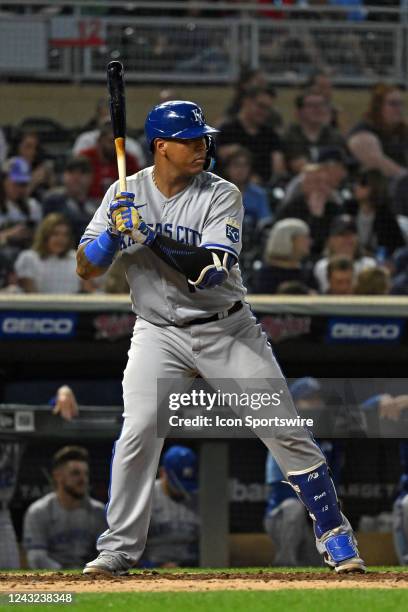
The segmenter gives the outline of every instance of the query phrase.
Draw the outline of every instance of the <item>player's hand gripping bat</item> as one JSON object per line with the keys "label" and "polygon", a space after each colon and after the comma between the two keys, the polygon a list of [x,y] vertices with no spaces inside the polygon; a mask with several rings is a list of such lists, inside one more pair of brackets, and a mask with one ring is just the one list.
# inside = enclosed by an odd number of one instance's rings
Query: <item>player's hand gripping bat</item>
{"label": "player's hand gripping bat", "polygon": [[154,235],[142,219],[138,211],[138,206],[134,204],[134,194],[127,192],[126,177],[126,158],[125,151],[126,117],[124,78],[123,65],[118,61],[111,61],[107,67],[107,77],[109,93],[109,104],[117,159],[120,193],[116,195],[109,209],[109,215],[115,229],[121,232],[132,236],[135,241],[144,244],[152,240]]}
{"label": "player's hand gripping bat", "polygon": [[107,67],[107,79],[108,83],[110,111],[117,159],[119,182],[121,192],[126,192],[126,165],[125,148],[126,126],[126,112],[125,99],[124,76],[123,65],[118,61],[111,61]]}

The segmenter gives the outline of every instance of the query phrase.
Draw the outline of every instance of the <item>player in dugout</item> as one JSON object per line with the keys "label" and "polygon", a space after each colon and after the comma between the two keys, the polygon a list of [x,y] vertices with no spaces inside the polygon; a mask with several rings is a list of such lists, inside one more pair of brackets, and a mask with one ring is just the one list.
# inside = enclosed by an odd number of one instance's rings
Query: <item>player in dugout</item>
{"label": "player in dugout", "polygon": [[146,547],[140,565],[144,567],[193,567],[198,565],[199,518],[197,505],[198,499],[198,466],[197,457],[194,451],[187,447],[179,445],[175,445],[168,448],[162,458],[162,464],[159,470],[159,475],[154,484],[151,519],[148,533]]}
{"label": "player in dugout", "polygon": [[[98,557],[84,567],[84,574],[121,575],[138,563],[145,548],[155,479],[164,437],[157,435],[157,379],[171,379],[185,383],[198,373],[205,379],[230,379],[245,392],[248,379],[269,387],[272,379],[285,388],[285,380],[266,337],[247,305],[238,260],[242,245],[243,204],[241,194],[236,186],[208,171],[212,167],[216,129],[206,124],[202,109],[191,101],[170,101],[152,108],[145,122],[146,137],[154,156],[154,165],[127,178],[127,190],[120,193],[117,181],[110,187],[82,238],[77,256],[77,272],[84,279],[102,275],[120,251],[137,318],[123,380],[124,420],[120,437],[116,442],[112,463],[110,497],[107,509],[108,529],[97,539]],[[366,571],[351,526],[341,511],[325,458],[306,428],[292,425],[298,413],[288,392],[279,407],[287,426],[261,433],[259,437],[273,454],[280,468],[313,518],[317,548],[335,572]],[[271,417],[278,410],[270,405]]]}
{"label": "player in dugout", "polygon": [[[20,552],[10,510],[10,505],[17,486],[19,469],[25,447],[23,443],[0,440],[0,563],[0,569],[20,569]],[[59,416],[66,421],[70,421],[78,415],[78,406],[73,390],[67,385],[63,385],[57,389],[55,396],[49,402],[52,407],[53,414]]]}
{"label": "player in dugout", "polygon": [[32,569],[55,569],[79,567],[94,555],[97,537],[106,529],[106,522],[103,503],[91,498],[88,493],[89,479],[89,463],[87,449],[76,446],[65,446],[54,454],[52,472],[55,490],[34,502],[28,508],[24,517],[23,542],[27,557],[28,566]]}

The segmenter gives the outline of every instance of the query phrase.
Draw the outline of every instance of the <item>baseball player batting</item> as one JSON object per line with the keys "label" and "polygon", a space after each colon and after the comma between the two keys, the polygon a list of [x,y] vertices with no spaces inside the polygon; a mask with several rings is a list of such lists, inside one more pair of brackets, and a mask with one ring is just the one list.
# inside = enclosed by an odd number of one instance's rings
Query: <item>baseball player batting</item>
{"label": "baseball player batting", "polygon": [[[137,319],[123,379],[124,417],[122,432],[114,447],[107,518],[109,528],[98,538],[99,557],[85,566],[84,573],[123,574],[137,562],[144,550],[149,523],[153,487],[163,441],[156,436],[157,378],[183,378],[196,373],[207,379],[222,377],[237,380],[254,378],[283,379],[283,375],[264,334],[244,300],[245,292],[238,263],[242,237],[243,206],[240,192],[234,185],[210,172],[216,129],[207,125],[201,108],[190,101],[170,101],[154,107],[147,116],[145,127],[146,137],[154,157],[154,164],[127,178],[127,191],[118,193],[118,182],[110,187],[83,236],[78,252],[78,274],[85,279],[104,274],[119,251],[123,261]],[[273,437],[261,438],[275,458],[282,472],[308,510],[314,522],[317,547],[329,566],[340,572],[365,571],[350,524],[341,511],[324,456],[305,428],[289,428]],[[292,400],[284,407],[288,417],[297,416]]]}

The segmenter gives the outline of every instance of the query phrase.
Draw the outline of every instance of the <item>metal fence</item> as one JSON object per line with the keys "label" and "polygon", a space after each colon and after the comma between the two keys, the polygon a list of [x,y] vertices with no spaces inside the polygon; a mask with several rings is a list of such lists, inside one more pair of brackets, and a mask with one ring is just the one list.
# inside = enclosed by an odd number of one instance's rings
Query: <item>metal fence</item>
{"label": "metal fence", "polygon": [[94,2],[90,0],[72,1],[69,5],[59,0],[50,1],[22,0],[15,4],[1,5],[0,20],[0,75],[11,78],[72,80],[77,82],[105,80],[105,66],[112,58],[124,61],[128,82],[154,82],[229,83],[235,80],[242,64],[265,70],[271,82],[286,84],[303,82],[315,67],[326,69],[332,74],[334,83],[368,85],[381,79],[406,84],[408,37],[408,26],[406,9],[368,8],[353,11],[344,7],[318,7],[300,5],[276,8],[266,5],[220,2],[216,3],[156,2]]}

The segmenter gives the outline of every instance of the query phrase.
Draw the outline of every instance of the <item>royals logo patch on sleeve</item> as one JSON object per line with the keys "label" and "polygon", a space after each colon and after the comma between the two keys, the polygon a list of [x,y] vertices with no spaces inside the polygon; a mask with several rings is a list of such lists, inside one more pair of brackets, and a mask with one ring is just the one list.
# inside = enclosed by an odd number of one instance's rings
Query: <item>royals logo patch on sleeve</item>
{"label": "royals logo patch on sleeve", "polygon": [[229,218],[226,222],[226,237],[231,240],[232,243],[238,243],[240,239],[240,225],[235,219]]}

